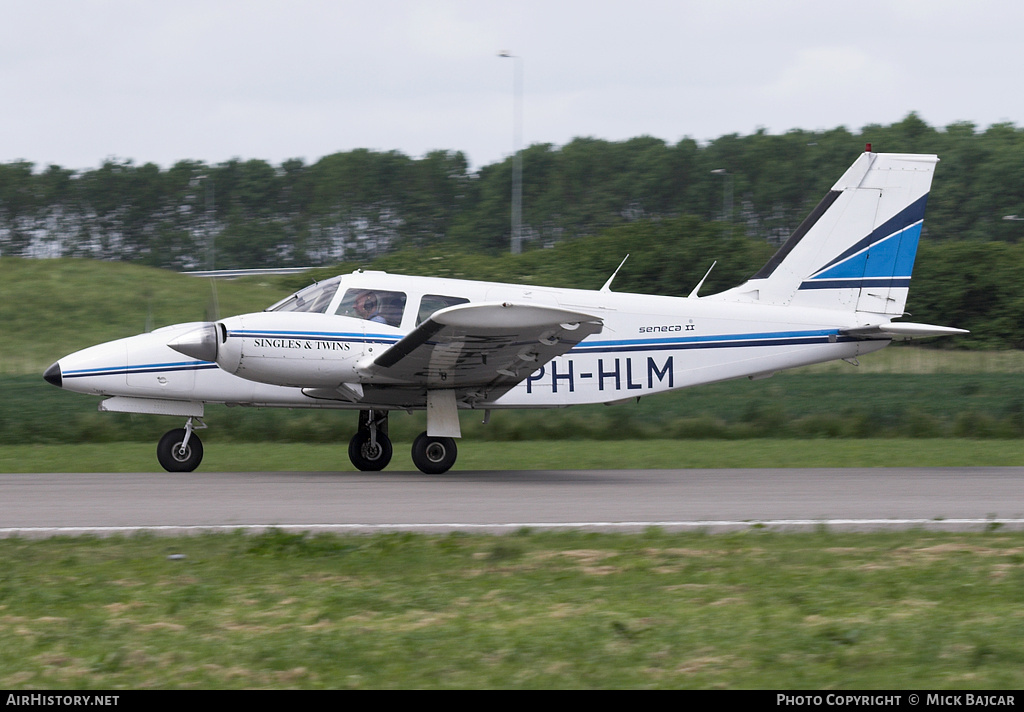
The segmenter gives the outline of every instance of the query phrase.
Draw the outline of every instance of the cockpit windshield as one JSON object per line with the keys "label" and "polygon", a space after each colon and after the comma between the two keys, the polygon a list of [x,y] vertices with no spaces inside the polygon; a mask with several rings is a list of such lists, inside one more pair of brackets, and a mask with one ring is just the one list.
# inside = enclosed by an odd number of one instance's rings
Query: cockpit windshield
{"label": "cockpit windshield", "polygon": [[266,311],[287,312],[325,313],[337,291],[340,281],[340,277],[310,285],[285,299],[269,307]]}

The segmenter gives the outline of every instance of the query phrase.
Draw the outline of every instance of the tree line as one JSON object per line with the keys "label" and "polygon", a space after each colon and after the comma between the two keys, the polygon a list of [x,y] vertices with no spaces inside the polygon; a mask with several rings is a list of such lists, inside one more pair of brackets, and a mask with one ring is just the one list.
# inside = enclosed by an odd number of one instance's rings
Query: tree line
{"label": "tree line", "polygon": [[[471,171],[466,156],[458,151],[435,151],[421,158],[361,149],[327,156],[309,165],[295,158],[276,166],[260,159],[237,159],[214,165],[184,159],[169,168],[111,160],[96,169],[76,171],[53,165],[41,169],[26,161],[0,164],[0,254],[28,257],[81,256],[133,262],[170,269],[234,268],[329,264],[372,259],[405,248],[440,248],[496,254],[509,248],[512,158]],[[561,147],[538,143],[523,150],[523,227],[527,249],[546,247],[632,223],[691,216],[728,226],[724,233],[776,244],[784,240],[870,141],[876,151],[937,153],[942,160],[936,173],[925,227],[929,239],[1016,242],[1024,233],[1024,211],[1024,131],[1009,123],[981,128],[966,122],[935,129],[912,113],[892,126],[869,125],[854,133],[843,127],[825,131],[794,130],[781,134],[726,135],[704,144],[688,138],[673,144],[648,136],[617,142],[580,137]]]}

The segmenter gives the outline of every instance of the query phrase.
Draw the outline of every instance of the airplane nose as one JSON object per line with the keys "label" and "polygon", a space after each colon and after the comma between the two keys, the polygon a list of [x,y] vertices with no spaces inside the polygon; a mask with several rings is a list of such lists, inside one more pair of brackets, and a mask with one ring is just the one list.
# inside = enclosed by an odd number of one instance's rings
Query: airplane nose
{"label": "airplane nose", "polygon": [[187,356],[204,361],[216,361],[218,348],[217,343],[217,327],[215,323],[208,323],[197,329],[188,332],[168,342],[168,347]]}
{"label": "airplane nose", "polygon": [[59,388],[62,388],[62,375],[59,362],[55,362],[44,372],[43,377],[47,382]]}

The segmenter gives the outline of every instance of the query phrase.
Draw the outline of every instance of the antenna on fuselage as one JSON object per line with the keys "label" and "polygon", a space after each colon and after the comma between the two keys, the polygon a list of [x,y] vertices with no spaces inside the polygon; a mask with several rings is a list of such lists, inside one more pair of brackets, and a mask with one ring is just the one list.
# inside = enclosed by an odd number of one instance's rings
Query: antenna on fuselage
{"label": "antenna on fuselage", "polygon": [[694,288],[688,296],[688,298],[698,298],[698,293],[707,278],[710,274],[714,267],[718,263],[715,260],[704,276]]}
{"label": "antenna on fuselage", "polygon": [[613,281],[621,268],[629,258],[629,254],[627,254],[620,264],[606,282],[600,290],[600,292],[610,292],[610,287]]}

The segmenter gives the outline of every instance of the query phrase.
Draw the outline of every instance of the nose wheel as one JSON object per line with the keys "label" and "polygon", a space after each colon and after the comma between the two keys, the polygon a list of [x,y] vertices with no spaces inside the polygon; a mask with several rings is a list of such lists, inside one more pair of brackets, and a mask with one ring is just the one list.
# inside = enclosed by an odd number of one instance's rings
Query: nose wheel
{"label": "nose wheel", "polygon": [[193,429],[205,427],[200,421],[199,425],[193,425],[193,419],[190,417],[185,427],[172,430],[166,433],[160,440],[157,447],[157,457],[162,467],[169,472],[190,472],[195,470],[201,462],[203,457],[203,446],[201,440],[193,433]]}

